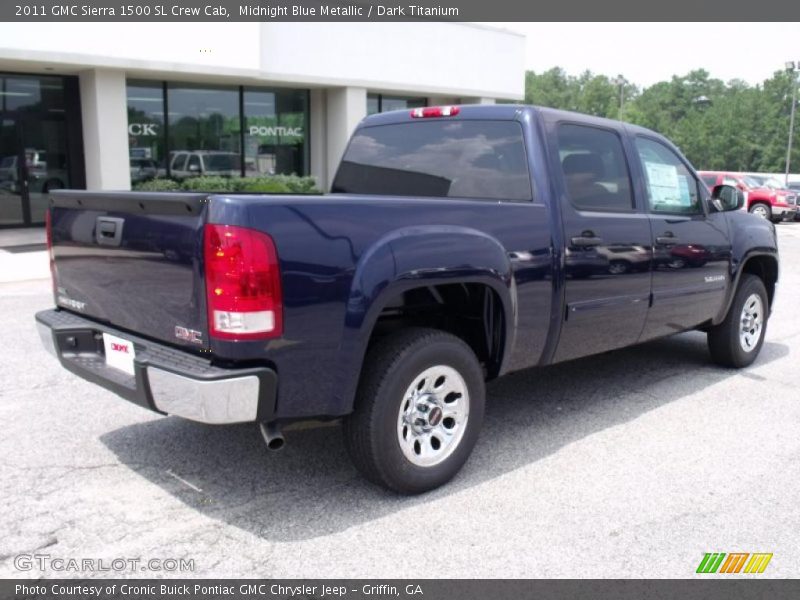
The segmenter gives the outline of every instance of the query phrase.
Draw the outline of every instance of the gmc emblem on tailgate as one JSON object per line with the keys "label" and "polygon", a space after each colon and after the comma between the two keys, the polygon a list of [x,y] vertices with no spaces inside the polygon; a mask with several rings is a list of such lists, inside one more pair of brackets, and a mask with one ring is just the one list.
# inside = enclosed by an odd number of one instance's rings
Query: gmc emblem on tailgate
{"label": "gmc emblem on tailgate", "polygon": [[189,329],[181,326],[176,325],[174,329],[175,334],[175,338],[197,344],[202,344],[202,332],[194,330]]}

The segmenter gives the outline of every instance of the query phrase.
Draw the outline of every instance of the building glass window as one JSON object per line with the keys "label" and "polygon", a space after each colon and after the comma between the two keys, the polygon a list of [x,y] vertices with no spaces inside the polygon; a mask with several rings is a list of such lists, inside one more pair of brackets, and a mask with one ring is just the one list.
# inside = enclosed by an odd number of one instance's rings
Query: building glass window
{"label": "building glass window", "polygon": [[129,80],[127,84],[128,128],[131,168],[131,182],[135,183],[160,176],[181,179],[196,176],[266,176],[278,174],[294,174],[303,176],[309,171],[308,112],[308,90],[231,87]]}
{"label": "building glass window", "polygon": [[308,92],[301,90],[286,90],[255,88],[245,88],[243,94],[244,122],[245,176],[265,176],[279,174],[305,174],[308,169],[307,121],[308,117]]}
{"label": "building glass window", "polygon": [[239,88],[217,87],[169,83],[167,87],[170,162],[181,152],[188,152],[197,159],[187,161],[185,169],[177,169],[171,163],[169,172],[171,177],[181,179],[191,176],[232,176],[241,174],[241,148],[239,98]]}
{"label": "building glass window", "polygon": [[128,81],[127,88],[128,132],[131,184],[161,176],[166,176],[166,143],[164,121],[164,105],[163,84],[159,82],[138,81]]}
{"label": "building glass window", "polygon": [[50,192],[59,189],[83,186],[82,140],[80,126],[77,78],[5,73],[0,75],[0,207],[0,227],[38,224],[43,223]]}
{"label": "building glass window", "polygon": [[369,115],[376,114],[380,112],[380,96],[377,94],[368,94],[367,99],[367,114]]}
{"label": "building glass window", "polygon": [[367,97],[367,115],[396,110],[402,110],[423,107],[427,106],[427,98],[412,97],[394,96],[370,93]]}
{"label": "building glass window", "polygon": [[20,76],[3,76],[0,82],[1,86],[0,91],[2,98],[2,111],[44,111],[52,113],[64,113],[64,96],[63,79],[59,77]]}

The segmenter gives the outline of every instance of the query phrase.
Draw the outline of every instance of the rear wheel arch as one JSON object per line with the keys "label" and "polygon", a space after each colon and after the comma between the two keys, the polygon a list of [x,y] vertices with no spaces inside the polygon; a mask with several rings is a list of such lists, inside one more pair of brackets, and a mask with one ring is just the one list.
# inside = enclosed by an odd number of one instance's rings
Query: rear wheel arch
{"label": "rear wheel arch", "polygon": [[367,349],[387,335],[404,328],[419,327],[444,331],[462,339],[472,350],[484,366],[487,378],[494,378],[501,372],[503,361],[510,352],[513,341],[513,326],[515,322],[515,308],[510,292],[500,281],[476,278],[457,283],[439,280],[422,285],[405,286],[388,290],[384,295],[370,323],[366,345]]}
{"label": "rear wheel arch", "polygon": [[[336,399],[342,415],[347,414],[355,408],[357,388],[364,375],[363,370],[372,349],[384,338],[401,330],[422,327],[452,334],[465,342],[476,355],[483,366],[485,379],[492,379],[502,372],[503,366],[513,347],[516,316],[516,304],[513,285],[507,286],[504,281],[492,275],[470,277],[455,284],[443,277],[428,281],[397,281],[385,286],[355,327],[355,320],[350,320],[345,330],[340,348],[341,360],[337,374]],[[481,309],[492,308],[489,314],[493,315],[492,326],[486,335],[495,340],[491,352],[482,348],[477,333],[478,322],[467,331],[442,321],[440,315],[422,314],[409,318],[407,298],[418,293],[430,294],[432,290],[449,298],[453,290],[441,289],[447,286],[469,286],[473,300],[479,292],[483,299],[491,299],[490,307],[479,303]],[[398,297],[406,296],[403,302],[398,302]],[[484,320],[480,320],[480,327],[484,327]],[[455,319],[456,324],[465,319]],[[446,302],[445,307],[453,305]]]}
{"label": "rear wheel arch", "polygon": [[[497,358],[487,361],[487,377],[494,377],[502,368],[503,362],[513,347],[517,308],[516,287],[508,254],[500,242],[484,232],[457,226],[415,226],[393,231],[379,240],[363,253],[356,267],[344,317],[335,388],[335,401],[342,415],[353,409],[357,387],[369,347],[386,328],[387,310],[398,306],[397,299],[420,291],[429,298],[438,296],[450,298],[454,289],[465,286],[469,288],[471,298],[481,297],[492,299],[477,305],[494,307],[489,315],[495,315],[489,332],[500,337],[500,351],[494,354]],[[407,309],[402,316],[407,326],[426,327],[448,332],[464,339],[458,328],[443,326],[441,322],[409,317]],[[408,302],[399,302],[401,307],[408,307]]]}

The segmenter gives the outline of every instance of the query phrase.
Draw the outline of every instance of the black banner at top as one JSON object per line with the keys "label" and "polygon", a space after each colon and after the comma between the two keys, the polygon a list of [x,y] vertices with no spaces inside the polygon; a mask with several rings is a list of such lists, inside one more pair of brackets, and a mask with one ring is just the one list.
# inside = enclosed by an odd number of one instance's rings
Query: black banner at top
{"label": "black banner at top", "polygon": [[719,23],[726,21],[800,21],[800,3],[783,0],[762,0],[755,2],[748,0],[592,0],[490,0],[400,0],[396,3],[380,0],[330,1],[322,0],[128,0],[5,0],[0,5],[0,21],[51,22],[91,21],[104,22],[214,22],[237,21],[265,22],[276,21],[358,21],[371,22],[437,20],[490,22],[537,21],[709,21],[709,40],[665,39],[665,51],[671,44],[746,43],[728,38]]}

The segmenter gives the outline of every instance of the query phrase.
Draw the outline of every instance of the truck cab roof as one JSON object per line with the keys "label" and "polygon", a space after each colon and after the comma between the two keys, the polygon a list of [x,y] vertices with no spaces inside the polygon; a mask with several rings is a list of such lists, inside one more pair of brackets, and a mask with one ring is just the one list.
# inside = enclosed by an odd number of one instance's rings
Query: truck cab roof
{"label": "truck cab roof", "polygon": [[[591,125],[617,130],[626,129],[629,133],[646,135],[657,138],[675,149],[674,144],[660,134],[647,128],[621,121],[565,110],[526,104],[493,104],[471,105],[454,104],[445,106],[457,106],[459,110],[458,114],[450,117],[432,117],[436,119],[486,120],[524,120],[525,116],[532,118],[541,117],[551,121],[566,121]],[[413,109],[403,109],[369,115],[362,120],[359,127],[365,127],[421,121],[425,119],[412,117]]]}

